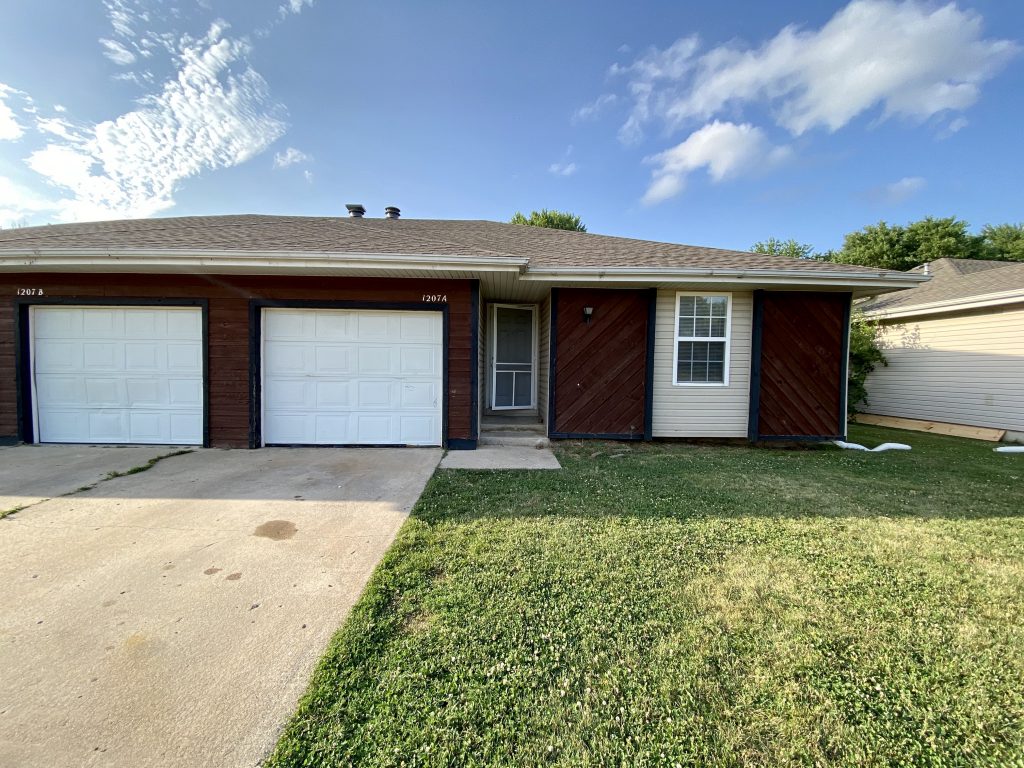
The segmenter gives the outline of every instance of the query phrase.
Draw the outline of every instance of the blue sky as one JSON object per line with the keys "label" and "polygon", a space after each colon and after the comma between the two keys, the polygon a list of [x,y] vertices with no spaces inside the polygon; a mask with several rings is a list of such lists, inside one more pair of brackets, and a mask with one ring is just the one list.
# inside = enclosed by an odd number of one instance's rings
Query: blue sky
{"label": "blue sky", "polygon": [[592,232],[743,249],[759,238],[794,237],[823,249],[840,245],[844,233],[881,219],[903,222],[927,215],[957,215],[973,225],[1023,220],[1021,187],[1024,62],[1024,4],[986,0],[948,4],[937,2],[621,2],[497,3],[469,1],[360,3],[319,0],[212,0],[175,4],[153,0],[71,0],[9,4],[0,33],[0,226],[109,218],[257,212],[303,215],[343,215],[345,202],[362,202],[375,217],[393,203],[408,217],[507,219],[514,211],[550,207],[577,212]]}

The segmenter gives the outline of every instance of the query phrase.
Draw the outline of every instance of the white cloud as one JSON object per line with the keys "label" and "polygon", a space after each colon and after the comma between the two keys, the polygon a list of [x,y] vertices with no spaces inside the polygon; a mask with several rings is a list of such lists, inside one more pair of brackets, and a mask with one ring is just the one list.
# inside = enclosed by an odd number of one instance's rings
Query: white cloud
{"label": "white cloud", "polygon": [[619,133],[623,141],[635,141],[648,121],[659,118],[671,129],[724,114],[735,115],[748,105],[767,105],[778,124],[797,136],[818,126],[834,132],[868,110],[879,109],[881,120],[897,116],[920,121],[942,112],[965,110],[977,100],[982,83],[994,76],[1021,48],[1013,41],[983,37],[981,16],[951,3],[941,7],[917,0],[855,0],[838,12],[818,30],[789,25],[756,49],[728,43],[698,55],[699,43],[695,37],[684,37],[665,50],[654,49],[627,66],[613,65],[610,74],[627,76],[635,108]]}
{"label": "white cloud", "polygon": [[887,184],[872,190],[870,196],[878,202],[894,205],[904,202],[923,190],[926,185],[926,180],[921,177],[904,177],[895,182]]}
{"label": "white cloud", "polygon": [[274,168],[283,169],[293,165],[310,161],[312,158],[307,154],[293,147],[289,147],[283,152],[275,153],[273,164]]}
{"label": "white cloud", "polygon": [[580,107],[574,112],[571,121],[573,124],[597,118],[601,114],[609,107],[613,105],[619,100],[617,94],[607,93],[600,96],[590,103]]}
{"label": "white cloud", "polygon": [[66,107],[60,104],[55,104],[53,108],[55,112],[60,113],[64,113],[67,111]]}
{"label": "white cloud", "polygon": [[42,214],[50,214],[58,208],[58,204],[47,200],[9,178],[0,175],[0,228],[7,228],[17,224],[28,223],[34,223],[35,219]]}
{"label": "white cloud", "polygon": [[136,61],[136,56],[122,44],[114,40],[102,38],[98,41],[105,48],[104,55],[111,61],[118,65],[125,66],[132,64]]}
{"label": "white cloud", "polygon": [[279,6],[279,15],[283,17],[289,14],[299,14],[304,8],[313,6],[314,0],[286,0],[288,1]]}
{"label": "white cloud", "polygon": [[573,162],[562,162],[560,163],[552,163],[549,167],[549,172],[558,176],[572,176],[577,170],[577,165]]}
{"label": "white cloud", "polygon": [[969,125],[969,121],[963,117],[958,117],[951,121],[940,135],[945,138],[954,134],[965,128]]}
{"label": "white cloud", "polygon": [[791,152],[787,147],[774,146],[765,136],[762,130],[748,123],[738,124],[716,120],[695,131],[681,143],[646,160],[656,166],[651,183],[643,197],[643,202],[647,204],[659,203],[680,193],[689,174],[704,167],[713,182],[719,182],[753,169],[773,166],[785,160]]}
{"label": "white cloud", "polygon": [[307,183],[313,183],[314,177],[313,172],[307,169],[303,171],[303,176]]}
{"label": "white cloud", "polygon": [[15,141],[21,138],[24,132],[24,127],[17,121],[14,111],[6,102],[7,98],[13,95],[19,95],[21,92],[0,82],[0,141]]}
{"label": "white cloud", "polygon": [[[203,38],[182,37],[177,52],[177,70],[160,88],[137,101],[137,108],[111,120],[94,125],[77,125],[60,118],[39,121],[39,128],[53,137],[48,145],[31,153],[26,161],[30,168],[69,195],[59,203],[58,219],[69,220],[116,216],[147,217],[174,205],[173,195],[182,181],[209,170],[237,165],[260,153],[285,132],[281,108],[271,102],[265,80],[248,64],[249,43],[226,36],[226,25],[216,21]],[[115,24],[128,24],[119,17]]]}

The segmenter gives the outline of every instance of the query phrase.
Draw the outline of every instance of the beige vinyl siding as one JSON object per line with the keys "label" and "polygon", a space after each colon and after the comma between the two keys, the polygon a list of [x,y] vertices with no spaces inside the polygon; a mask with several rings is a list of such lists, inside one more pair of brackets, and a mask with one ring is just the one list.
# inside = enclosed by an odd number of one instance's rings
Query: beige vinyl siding
{"label": "beige vinyl siding", "polygon": [[879,366],[867,380],[868,402],[861,410],[874,414],[995,428],[1024,433],[1024,305],[1017,305],[949,315],[914,318],[883,323],[880,336],[889,366]]}
{"label": "beige vinyl siding", "polygon": [[538,329],[537,394],[537,404],[538,414],[542,422],[548,424],[549,385],[550,349],[550,293],[540,304],[538,310]]}
{"label": "beige vinyl siding", "polygon": [[656,315],[652,429],[654,437],[747,437],[752,316],[752,295],[749,291],[731,293],[731,327],[728,386],[674,386],[675,317],[677,289],[663,289],[658,291]]}

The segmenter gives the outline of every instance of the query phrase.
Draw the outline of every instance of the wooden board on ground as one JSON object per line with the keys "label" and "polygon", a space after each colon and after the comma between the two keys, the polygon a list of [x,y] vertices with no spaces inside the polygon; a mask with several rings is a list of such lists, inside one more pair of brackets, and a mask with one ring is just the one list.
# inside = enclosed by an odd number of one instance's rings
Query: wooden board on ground
{"label": "wooden board on ground", "polygon": [[1005,430],[990,428],[921,420],[871,414],[858,413],[852,418],[856,423],[918,431],[997,442],[1001,440],[1005,434]]}

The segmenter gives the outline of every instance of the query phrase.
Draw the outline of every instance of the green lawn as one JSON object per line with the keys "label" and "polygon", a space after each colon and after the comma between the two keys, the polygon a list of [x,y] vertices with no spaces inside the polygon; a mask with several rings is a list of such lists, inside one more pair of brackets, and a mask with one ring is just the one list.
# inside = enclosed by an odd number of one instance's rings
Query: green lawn
{"label": "green lawn", "polygon": [[557,448],[565,470],[550,473],[438,471],[328,652],[268,765],[682,765],[1024,765],[1024,456],[995,454],[987,442],[855,426],[850,437],[856,442],[908,441],[913,452],[870,454],[827,448],[797,451],[688,445],[576,443]]}

